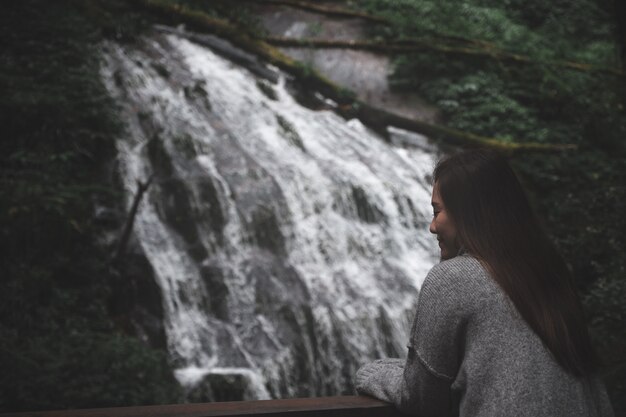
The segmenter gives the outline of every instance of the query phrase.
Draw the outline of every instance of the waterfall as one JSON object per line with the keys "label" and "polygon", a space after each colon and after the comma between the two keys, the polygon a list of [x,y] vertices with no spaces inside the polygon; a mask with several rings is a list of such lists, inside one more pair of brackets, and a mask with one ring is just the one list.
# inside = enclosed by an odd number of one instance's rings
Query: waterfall
{"label": "waterfall", "polygon": [[[136,216],[134,235],[155,272],[155,278],[162,291],[168,350],[178,379],[192,397],[207,400],[230,398],[235,391],[240,399],[253,399],[352,394],[352,377],[359,365],[378,357],[403,356],[419,288],[428,270],[439,259],[435,239],[427,232],[430,219],[430,175],[438,153],[420,136],[392,128],[392,145],[356,120],[346,121],[330,110],[317,111],[300,105],[291,92],[288,76],[269,66],[277,81],[271,82],[215,54],[211,50],[173,33],[154,33],[131,45],[105,44],[102,74],[110,93],[117,99],[128,129],[117,143],[120,173],[130,208],[137,181],[155,176]],[[424,146],[405,146],[408,141]]]}

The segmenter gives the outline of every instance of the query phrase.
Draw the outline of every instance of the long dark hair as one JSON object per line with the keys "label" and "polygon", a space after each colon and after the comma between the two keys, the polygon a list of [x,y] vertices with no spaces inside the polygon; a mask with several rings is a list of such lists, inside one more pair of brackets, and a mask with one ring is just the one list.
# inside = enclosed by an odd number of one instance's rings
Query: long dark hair
{"label": "long dark hair", "polygon": [[543,231],[516,176],[505,157],[491,151],[474,150],[459,153],[441,160],[435,168],[434,175],[444,207],[455,225],[459,245],[476,258],[487,268],[493,278],[511,300],[522,317],[540,338],[559,364],[570,373],[580,376],[592,373],[598,364],[588,333],[581,303],[576,293],[571,274],[561,256]]}

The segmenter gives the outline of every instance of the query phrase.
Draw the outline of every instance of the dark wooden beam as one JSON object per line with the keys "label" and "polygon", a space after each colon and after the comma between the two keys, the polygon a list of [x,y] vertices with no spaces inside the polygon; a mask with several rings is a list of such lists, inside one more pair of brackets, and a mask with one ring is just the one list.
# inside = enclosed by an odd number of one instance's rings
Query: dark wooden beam
{"label": "dark wooden beam", "polygon": [[389,404],[365,396],[338,396],[336,397],[302,398],[275,400],[226,402],[126,407],[74,410],[38,411],[4,414],[0,414],[0,417],[146,417],[203,417],[226,416],[270,416],[293,417],[297,416],[318,417],[399,417],[403,416]]}
{"label": "dark wooden beam", "polygon": [[[334,397],[302,398],[275,400],[226,402],[162,405],[108,408],[48,411],[36,411],[16,413],[0,413],[0,417],[204,417],[227,416],[251,416],[255,417],[268,416],[291,417],[301,416],[310,417],[400,417],[404,416],[391,405],[369,397],[361,396],[338,396]],[[626,417],[626,412],[617,411],[614,417]]]}

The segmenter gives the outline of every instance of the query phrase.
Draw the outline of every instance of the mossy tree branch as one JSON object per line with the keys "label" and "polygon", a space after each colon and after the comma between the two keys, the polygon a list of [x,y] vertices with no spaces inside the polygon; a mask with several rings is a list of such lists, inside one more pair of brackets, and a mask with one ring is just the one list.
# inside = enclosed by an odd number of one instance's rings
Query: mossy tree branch
{"label": "mossy tree branch", "polygon": [[536,64],[553,66],[573,70],[621,77],[625,77],[626,73],[617,68],[604,68],[585,63],[566,61],[538,61],[527,55],[517,54],[487,46],[481,47],[465,47],[451,46],[437,43],[432,39],[415,39],[383,42],[371,41],[349,40],[309,39],[302,39],[282,37],[265,37],[264,40],[268,43],[275,46],[306,48],[314,48],[329,49],[327,48],[365,50],[380,53],[389,54],[406,53],[427,50],[453,55],[471,56],[518,64],[531,65]]}
{"label": "mossy tree branch", "polygon": [[320,2],[312,2],[296,0],[237,0],[238,2],[245,3],[251,3],[277,5],[285,6],[299,9],[321,14],[332,17],[339,18],[355,18],[379,24],[390,25],[390,21],[384,18],[361,12],[338,7],[334,6],[330,7],[325,5],[321,5]]}
{"label": "mossy tree branch", "polygon": [[[320,40],[322,39],[295,39],[275,37],[265,38],[268,43],[279,46],[364,49],[379,52],[388,53],[409,52],[429,49],[448,54],[461,55],[469,55],[516,63],[529,64],[539,64],[566,68],[567,69],[622,77],[626,76],[625,72],[618,68],[602,67],[586,63],[558,60],[540,62],[526,55],[518,54],[500,49],[492,42],[456,36],[433,34],[431,39],[409,39],[381,42]],[[264,4],[276,4],[311,11],[333,17],[356,18],[392,27],[392,22],[388,19],[361,12],[341,8],[324,6],[312,2],[297,0],[237,0],[241,2]],[[452,42],[458,45],[446,45],[440,42]],[[465,44],[471,48],[459,47],[458,44]]]}
{"label": "mossy tree branch", "polygon": [[305,87],[316,91],[338,103],[337,111],[347,117],[357,117],[365,124],[379,130],[383,127],[393,126],[420,133],[454,146],[477,147],[486,147],[506,152],[551,152],[575,149],[576,145],[505,141],[473,134],[442,126],[403,117],[371,106],[357,99],[354,92],[338,86],[315,70],[292,59],[265,41],[251,37],[242,30],[222,20],[216,19],[201,12],[178,5],[174,5],[155,0],[126,0],[156,14],[170,24],[178,24],[183,23],[195,30],[212,33],[224,37],[238,47],[257,55],[264,60],[295,76]]}
{"label": "mossy tree branch", "polygon": [[443,126],[404,117],[359,102],[349,109],[342,109],[342,113],[346,116],[356,117],[373,127],[381,127],[392,126],[422,134],[436,140],[441,140],[444,144],[469,148],[474,147],[484,147],[511,154],[522,152],[558,152],[578,149],[576,145],[568,144],[549,144],[529,142],[510,142],[498,139],[474,134]]}

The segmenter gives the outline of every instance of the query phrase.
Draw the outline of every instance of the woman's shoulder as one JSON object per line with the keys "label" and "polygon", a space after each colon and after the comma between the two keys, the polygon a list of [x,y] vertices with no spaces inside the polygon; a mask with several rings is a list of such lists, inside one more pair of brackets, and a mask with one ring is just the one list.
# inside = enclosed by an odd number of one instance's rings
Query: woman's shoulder
{"label": "woman's shoulder", "polygon": [[487,280],[490,280],[489,274],[483,264],[476,258],[466,253],[443,261],[433,267],[429,272],[425,280],[424,284],[433,285],[439,287],[449,285],[460,286],[480,284]]}
{"label": "woman's shoulder", "polygon": [[468,255],[461,255],[433,266],[422,285],[418,298],[416,317],[411,331],[410,346],[415,349],[421,360],[428,365],[429,369],[437,375],[442,375],[449,380],[453,380],[460,366],[459,359],[463,357],[468,330],[484,325],[485,321],[479,316],[492,309],[485,307],[494,302],[488,272],[476,258]]}
{"label": "woman's shoulder", "polygon": [[459,306],[459,303],[468,305],[480,303],[486,299],[490,299],[499,292],[497,285],[491,278],[489,273],[479,260],[468,254],[463,254],[437,264],[428,273],[420,291],[420,298],[434,298],[441,301]]}

